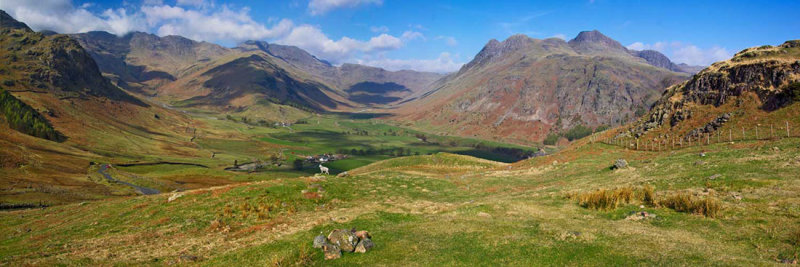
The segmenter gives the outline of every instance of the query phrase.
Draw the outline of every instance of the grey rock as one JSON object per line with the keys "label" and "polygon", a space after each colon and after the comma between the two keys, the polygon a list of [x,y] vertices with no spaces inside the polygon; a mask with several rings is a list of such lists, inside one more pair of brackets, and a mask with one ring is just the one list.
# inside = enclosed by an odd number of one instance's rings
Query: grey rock
{"label": "grey rock", "polygon": [[365,253],[370,250],[374,247],[374,243],[369,238],[365,238],[360,241],[359,242],[356,246],[355,251],[357,253]]}
{"label": "grey rock", "polygon": [[628,162],[624,159],[617,159],[612,167],[612,169],[620,169],[627,168],[628,164]]}
{"label": "grey rock", "polygon": [[327,240],[324,235],[319,235],[315,237],[313,241],[313,248],[322,248],[325,243],[326,245],[327,241]]}
{"label": "grey rock", "polygon": [[713,180],[721,177],[721,174],[716,174],[709,176],[709,179]]}

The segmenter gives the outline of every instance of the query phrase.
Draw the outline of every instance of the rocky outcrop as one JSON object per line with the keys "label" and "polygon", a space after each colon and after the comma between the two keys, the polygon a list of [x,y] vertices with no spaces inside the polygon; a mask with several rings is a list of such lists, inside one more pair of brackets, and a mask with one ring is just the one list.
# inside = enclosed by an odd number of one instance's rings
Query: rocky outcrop
{"label": "rocky outcrop", "polygon": [[129,95],[112,84],[102,76],[94,60],[82,47],[78,42],[66,35],[51,35],[47,36],[33,31],[22,23],[15,20],[3,12],[1,16],[3,21],[0,30],[0,50],[4,51],[3,64],[12,68],[19,75],[15,75],[17,87],[36,91],[46,91],[58,94],[63,98],[92,96],[103,97],[113,100],[129,102],[141,106],[147,106],[142,101]]}
{"label": "rocky outcrop", "polygon": [[[684,121],[692,119],[695,115],[695,107],[705,105],[717,107],[727,104],[745,94],[751,94],[757,97],[759,108],[765,111],[773,111],[786,106],[795,101],[793,97],[795,89],[792,85],[800,81],[800,62],[798,41],[789,41],[778,47],[766,46],[746,49],[736,54],[731,60],[714,63],[711,67],[705,69],[684,83],[669,88],[654,105],[650,112],[631,127],[631,132],[638,137],[650,130],[660,127],[676,127]],[[719,114],[717,118],[703,126],[693,130],[686,135],[694,137],[698,135],[716,130],[733,117],[731,113]]]}

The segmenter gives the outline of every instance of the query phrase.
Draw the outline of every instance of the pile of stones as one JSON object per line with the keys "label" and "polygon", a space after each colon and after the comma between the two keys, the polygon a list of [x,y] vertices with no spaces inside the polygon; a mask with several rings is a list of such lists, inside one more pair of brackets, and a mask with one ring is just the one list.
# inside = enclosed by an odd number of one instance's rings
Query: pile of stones
{"label": "pile of stones", "polygon": [[327,238],[323,235],[316,236],[313,241],[313,247],[322,249],[325,259],[327,260],[340,258],[343,252],[365,253],[374,247],[370,234],[366,231],[358,231],[354,228],[350,230],[344,229],[337,229],[330,232]]}

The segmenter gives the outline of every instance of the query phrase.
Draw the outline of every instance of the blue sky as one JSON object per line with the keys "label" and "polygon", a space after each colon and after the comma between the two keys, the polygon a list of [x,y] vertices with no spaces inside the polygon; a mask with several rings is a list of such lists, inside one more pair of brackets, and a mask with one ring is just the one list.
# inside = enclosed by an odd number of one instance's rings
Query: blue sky
{"label": "blue sky", "polygon": [[38,30],[49,29],[64,33],[104,30],[120,35],[135,30],[164,35],[175,34],[232,47],[242,41],[252,39],[299,46],[319,57],[337,64],[348,62],[359,63],[393,69],[410,69],[441,72],[454,71],[467,62],[491,39],[503,40],[516,32],[535,38],[559,37],[568,40],[583,30],[598,30],[632,49],[653,49],[661,51],[678,63],[705,65],[727,58],[741,49],[766,44],[777,45],[788,39],[800,39],[800,1],[608,1],[604,0],[558,1],[479,1],[309,0],[266,1],[217,0],[1,0],[0,8]]}

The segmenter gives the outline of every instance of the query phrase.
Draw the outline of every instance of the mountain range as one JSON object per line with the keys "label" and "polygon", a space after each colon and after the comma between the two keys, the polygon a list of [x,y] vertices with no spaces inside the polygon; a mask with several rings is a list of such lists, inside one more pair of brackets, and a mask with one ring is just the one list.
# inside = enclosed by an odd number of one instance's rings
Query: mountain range
{"label": "mountain range", "polygon": [[549,135],[563,133],[577,127],[587,127],[593,129],[600,126],[612,126],[626,123],[643,114],[658,98],[667,86],[688,79],[690,75],[656,51],[630,51],[617,42],[597,31],[585,31],[568,42],[558,38],[534,39],[524,35],[514,35],[502,42],[490,40],[473,60],[465,65],[457,72],[449,75],[438,81],[429,93],[400,107],[397,111],[399,120],[411,122],[415,125],[445,133],[456,133],[484,138],[503,138],[507,141],[524,142],[541,142]]}

